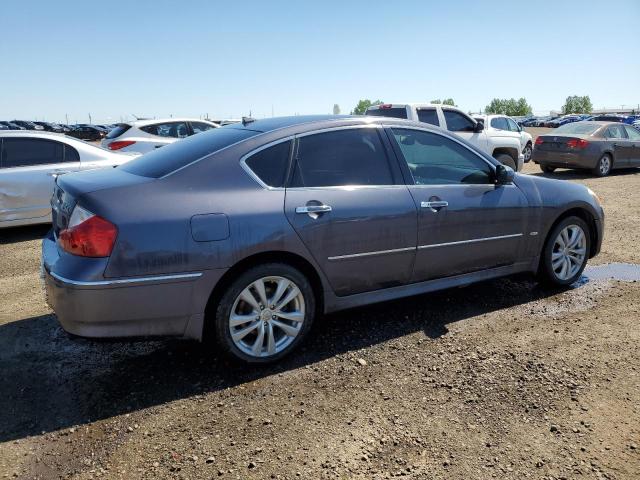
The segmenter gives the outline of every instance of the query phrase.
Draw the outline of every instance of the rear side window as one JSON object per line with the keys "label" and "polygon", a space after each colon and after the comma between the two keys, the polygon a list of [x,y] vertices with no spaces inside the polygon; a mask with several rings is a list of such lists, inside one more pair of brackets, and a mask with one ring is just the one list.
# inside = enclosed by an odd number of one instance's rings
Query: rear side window
{"label": "rear side window", "polygon": [[3,168],[30,166],[49,164],[63,163],[64,159],[64,145],[59,142],[43,139],[9,138],[3,139],[2,159],[1,163]]}
{"label": "rear side window", "polygon": [[265,184],[271,187],[283,187],[285,183],[289,160],[291,141],[286,141],[264,149],[252,155],[245,160],[245,163],[258,178]]}
{"label": "rear side window", "polygon": [[120,136],[124,133],[131,128],[131,126],[127,124],[120,124],[111,130],[106,136],[107,139],[111,139],[116,138]]}
{"label": "rear side window", "polygon": [[419,121],[433,125],[438,126],[440,125],[436,109],[430,108],[423,108],[417,110],[418,117]]}
{"label": "rear side window", "polygon": [[169,123],[156,124],[140,127],[140,130],[150,134],[162,137],[181,138],[187,137],[189,133],[187,125],[185,122],[167,122]]}
{"label": "rear side window", "polygon": [[215,127],[206,123],[200,122],[191,122],[192,129],[194,134],[200,133],[217,127]]}
{"label": "rear side window", "polygon": [[146,177],[157,178],[164,176],[201,158],[231,145],[259,134],[261,132],[226,127],[228,128],[217,128],[199,135],[192,136],[182,141],[173,143],[145,154],[118,167],[130,173]]}
{"label": "rear side window", "polygon": [[367,110],[366,115],[373,116],[379,116],[397,118],[403,119],[407,119],[407,109],[404,107],[393,107],[391,108],[382,108]]}
{"label": "rear side window", "polygon": [[304,136],[299,139],[297,157],[291,187],[314,187],[360,185],[393,185],[393,178],[384,149],[376,129],[368,128],[364,129],[347,129]]}
{"label": "rear side window", "polygon": [[475,125],[473,121],[464,115],[459,112],[452,110],[444,109],[443,111],[448,130],[456,132],[475,131]]}
{"label": "rear side window", "polygon": [[623,129],[623,125],[611,125],[607,127],[606,133],[606,137],[611,138],[621,139],[626,138],[626,135]]}
{"label": "rear side window", "polygon": [[625,126],[626,131],[629,138],[630,139],[634,141],[639,141],[640,139],[640,131],[639,131],[632,127]]}
{"label": "rear side window", "polygon": [[64,161],[67,162],[79,162],[80,160],[79,154],[77,150],[69,145],[65,144],[64,147]]}

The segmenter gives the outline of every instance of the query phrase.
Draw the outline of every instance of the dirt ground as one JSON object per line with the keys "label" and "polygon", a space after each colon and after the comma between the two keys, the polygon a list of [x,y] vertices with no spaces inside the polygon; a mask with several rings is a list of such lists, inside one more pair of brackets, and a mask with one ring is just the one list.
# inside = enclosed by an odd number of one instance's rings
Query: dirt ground
{"label": "dirt ground", "polygon": [[[48,227],[0,230],[0,478],[227,479],[376,479],[396,477],[423,479],[639,479],[640,471],[640,288],[637,282],[587,279],[567,291],[545,290],[528,278],[504,279],[320,317],[304,347],[282,363],[268,367],[246,367],[230,363],[197,343],[173,340],[128,343],[82,340],[64,334],[44,301],[39,278],[39,240]],[[615,262],[640,263],[640,170],[627,170],[602,178],[560,170],[551,177],[587,185],[598,194],[606,211],[606,232],[602,253],[590,262],[594,265]],[[528,163],[524,172],[542,176],[537,166]]]}

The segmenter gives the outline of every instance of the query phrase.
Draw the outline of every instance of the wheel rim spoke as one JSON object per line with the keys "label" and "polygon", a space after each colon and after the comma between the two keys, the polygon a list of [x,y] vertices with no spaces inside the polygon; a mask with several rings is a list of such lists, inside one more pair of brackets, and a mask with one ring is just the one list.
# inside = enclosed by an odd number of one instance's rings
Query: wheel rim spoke
{"label": "wheel rim spoke", "polygon": [[270,356],[276,353],[276,349],[275,338],[273,329],[273,325],[269,322],[267,329],[267,352]]}
{"label": "wheel rim spoke", "polygon": [[261,302],[264,307],[268,304],[266,292],[264,283],[262,279],[260,279],[252,284],[252,285],[258,294],[260,301]]}
{"label": "wheel rim spoke", "polygon": [[281,298],[287,289],[292,283],[288,280],[283,278],[278,281],[276,290],[274,294],[271,299],[271,304],[276,305]]}
{"label": "wheel rim spoke", "polygon": [[232,336],[233,340],[237,342],[241,340],[261,325],[261,321],[255,321],[254,323],[244,328],[233,333],[232,332]]}
{"label": "wheel rim spoke", "polygon": [[253,311],[259,311],[260,307],[258,303],[253,295],[250,291],[249,288],[245,288],[241,293],[240,295],[240,299],[241,299],[248,304],[255,310]]}
{"label": "wheel rim spoke", "polygon": [[260,356],[262,352],[264,342],[265,330],[264,324],[261,322],[257,322],[259,323],[258,334],[253,344],[252,349],[252,353],[256,356]]}
{"label": "wheel rim spoke", "polygon": [[302,322],[304,319],[304,313],[297,311],[287,312],[277,311],[276,316],[282,319],[284,319],[296,322]]}
{"label": "wheel rim spoke", "polygon": [[232,314],[230,318],[229,325],[232,327],[236,327],[256,320],[256,314],[242,315],[236,314]]}
{"label": "wheel rim spoke", "polygon": [[276,307],[276,310],[280,310],[298,296],[300,293],[299,289],[297,287],[293,287],[285,297],[285,298],[278,303]]}
{"label": "wheel rim spoke", "polygon": [[296,328],[281,322],[277,320],[272,320],[272,324],[282,330],[287,336],[294,337],[298,334],[299,330]]}

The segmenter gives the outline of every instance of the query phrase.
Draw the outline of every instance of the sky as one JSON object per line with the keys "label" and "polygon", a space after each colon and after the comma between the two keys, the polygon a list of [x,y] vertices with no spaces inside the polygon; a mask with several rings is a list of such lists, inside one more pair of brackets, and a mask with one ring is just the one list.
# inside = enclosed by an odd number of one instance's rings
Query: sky
{"label": "sky", "polygon": [[34,0],[22,1],[0,0],[0,119],[31,119],[75,123],[112,123],[133,119],[133,115],[158,118],[172,116],[235,118],[250,114],[257,118],[298,114],[331,113],[334,103],[346,114],[363,98],[399,103],[420,102],[452,97],[463,110],[477,112],[495,98],[525,97],[537,114],[560,108],[568,95],[589,95],[595,108],[638,105],[640,101],[640,58],[637,32],[640,24],[640,0],[592,1],[424,1],[300,1],[112,0],[99,2]]}

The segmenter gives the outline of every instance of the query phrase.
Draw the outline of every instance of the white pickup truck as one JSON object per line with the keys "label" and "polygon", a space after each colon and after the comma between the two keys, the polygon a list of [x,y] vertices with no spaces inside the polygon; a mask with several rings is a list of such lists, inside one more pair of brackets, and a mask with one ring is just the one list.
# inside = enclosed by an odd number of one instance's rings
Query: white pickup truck
{"label": "white pickup truck", "polygon": [[456,107],[439,104],[408,104],[384,104],[372,106],[367,109],[365,115],[393,117],[428,123],[453,132],[489,154],[502,163],[518,171],[523,168],[524,158],[519,138],[492,133],[492,128],[485,131],[483,123],[475,120]]}

